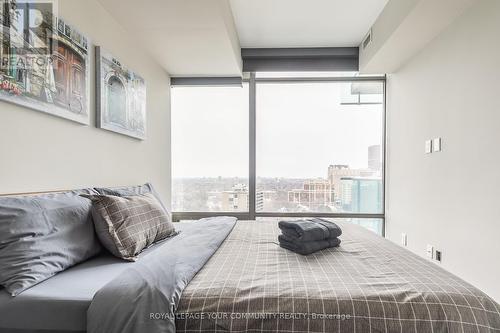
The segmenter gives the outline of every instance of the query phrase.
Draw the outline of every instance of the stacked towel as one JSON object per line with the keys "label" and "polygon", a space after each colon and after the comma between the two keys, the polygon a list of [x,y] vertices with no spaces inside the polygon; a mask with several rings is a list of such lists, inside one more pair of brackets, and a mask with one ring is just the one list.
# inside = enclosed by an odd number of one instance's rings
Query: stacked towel
{"label": "stacked towel", "polygon": [[333,238],[321,240],[316,241],[302,242],[293,241],[289,238],[283,235],[278,236],[279,243],[281,247],[300,254],[303,255],[307,255],[327,248],[334,247],[338,246],[341,242],[339,238]]}
{"label": "stacked towel", "polygon": [[337,238],[343,233],[339,226],[332,222],[317,218],[313,218],[311,219],[306,219],[295,221],[280,221],[279,226],[283,234],[295,241],[299,241],[303,242],[320,240],[330,238]]}
{"label": "stacked towel", "polygon": [[326,248],[335,247],[339,245],[341,241],[338,237],[343,233],[339,226],[332,222],[321,219],[315,218],[313,219],[306,219],[295,221],[279,221],[279,227],[283,233],[278,238],[281,247],[303,255],[306,255]]}

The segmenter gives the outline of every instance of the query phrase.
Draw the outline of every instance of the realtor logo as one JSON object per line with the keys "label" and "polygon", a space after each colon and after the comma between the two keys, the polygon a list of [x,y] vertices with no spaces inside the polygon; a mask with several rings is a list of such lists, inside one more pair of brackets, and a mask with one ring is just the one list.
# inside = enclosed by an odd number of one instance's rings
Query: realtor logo
{"label": "realtor logo", "polygon": [[11,51],[19,55],[30,55],[35,58],[42,55],[50,55],[54,45],[50,37],[57,21],[56,2],[49,0],[40,1],[36,0],[0,0],[0,19],[2,30],[2,41],[4,45],[8,45]]}

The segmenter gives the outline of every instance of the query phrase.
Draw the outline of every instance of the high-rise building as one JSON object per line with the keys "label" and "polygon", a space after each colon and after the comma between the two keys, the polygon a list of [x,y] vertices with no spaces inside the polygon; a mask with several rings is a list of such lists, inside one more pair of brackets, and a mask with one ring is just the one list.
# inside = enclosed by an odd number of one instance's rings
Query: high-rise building
{"label": "high-rise building", "polygon": [[294,189],[288,192],[288,202],[297,204],[298,205],[302,205],[309,209],[314,210],[320,207],[329,206],[333,206],[334,200],[333,202],[334,197],[333,190],[332,186],[328,180],[324,179],[314,179],[305,181],[302,189]]}
{"label": "high-rise building", "polygon": [[382,167],[381,158],[382,157],[381,150],[381,146],[379,145],[373,145],[368,147],[368,168],[372,170],[380,171]]}
{"label": "high-rise building", "polygon": [[248,199],[249,201],[249,194],[248,189],[246,184],[235,184],[231,190],[222,192],[222,201],[221,210],[226,212],[237,211],[247,211],[249,206]]}
{"label": "high-rise building", "polygon": [[[249,193],[248,188],[246,184],[235,184],[230,191],[222,191],[221,206],[221,211],[227,212],[236,211],[248,211],[249,207]],[[263,191],[256,191],[256,211],[264,211],[264,203],[266,195]]]}
{"label": "high-rise building", "polygon": [[339,204],[342,197],[342,184],[341,179],[347,177],[367,177],[372,175],[374,172],[366,169],[350,169],[348,165],[330,165],[328,168],[328,179],[333,188],[334,196],[334,201]]}
{"label": "high-rise building", "polygon": [[377,213],[382,212],[383,199],[382,180],[378,178],[350,177],[342,178],[342,207],[344,211],[356,213]]}
{"label": "high-rise building", "polygon": [[257,191],[256,194],[256,204],[255,202],[256,207],[256,211],[263,211],[264,209],[264,192],[260,191]]}
{"label": "high-rise building", "polygon": [[275,204],[279,202],[278,199],[278,192],[274,190],[257,190],[256,193],[256,210],[257,212],[268,211],[273,211],[279,209],[280,207]]}

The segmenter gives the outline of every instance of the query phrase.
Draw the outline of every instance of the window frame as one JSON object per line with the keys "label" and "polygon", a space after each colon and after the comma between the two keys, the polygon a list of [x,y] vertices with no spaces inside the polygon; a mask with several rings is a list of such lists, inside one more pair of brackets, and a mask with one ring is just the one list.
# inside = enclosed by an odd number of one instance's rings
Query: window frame
{"label": "window frame", "polygon": [[[172,212],[172,220],[175,221],[197,219],[208,217],[223,216],[231,215],[241,220],[254,220],[258,217],[309,217],[313,214],[315,217],[334,218],[374,218],[382,220],[382,236],[385,236],[386,188],[386,148],[387,144],[386,127],[386,92],[386,76],[372,76],[306,77],[285,77],[257,78],[255,72],[251,72],[241,81],[248,83],[249,87],[249,154],[249,211],[243,212]],[[257,84],[289,83],[340,82],[364,82],[381,82],[383,86],[382,119],[382,179],[383,186],[382,197],[382,213],[322,213],[300,212],[256,212],[256,174],[256,114]],[[190,78],[195,85],[216,85],[221,86],[220,82],[220,78],[215,78],[214,84],[211,83],[210,78]]]}

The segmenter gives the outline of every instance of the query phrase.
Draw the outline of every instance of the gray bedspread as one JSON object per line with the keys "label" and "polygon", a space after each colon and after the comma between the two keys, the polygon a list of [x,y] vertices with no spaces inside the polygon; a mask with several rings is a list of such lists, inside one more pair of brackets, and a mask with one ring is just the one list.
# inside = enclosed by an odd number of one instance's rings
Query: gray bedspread
{"label": "gray bedspread", "polygon": [[177,312],[177,332],[370,332],[396,332],[400,333],[423,332],[500,332],[500,306],[479,290],[433,263],[359,226],[338,222],[343,231],[341,245],[337,248],[326,249],[307,256],[302,256],[280,248],[276,243],[279,232],[277,220],[251,222],[239,221],[229,236],[216,253],[184,290]]}
{"label": "gray bedspread", "polygon": [[234,227],[236,219],[231,217],[217,217],[186,224],[181,233],[126,270],[96,293],[87,313],[87,333],[101,333],[153,332],[175,333],[175,321],[174,314],[183,290],[195,275],[211,257]]}

